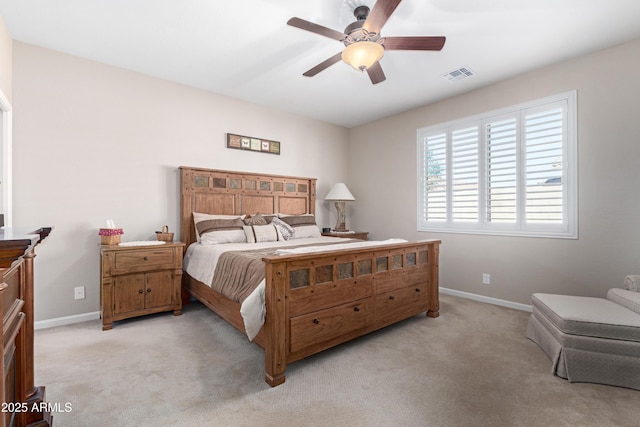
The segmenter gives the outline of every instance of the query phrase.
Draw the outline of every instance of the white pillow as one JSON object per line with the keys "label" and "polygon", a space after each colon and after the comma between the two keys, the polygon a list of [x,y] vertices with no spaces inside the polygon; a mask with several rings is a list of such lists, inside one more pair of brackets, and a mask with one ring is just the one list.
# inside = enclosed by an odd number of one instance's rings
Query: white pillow
{"label": "white pillow", "polygon": [[196,231],[200,238],[200,243],[204,245],[211,245],[225,243],[239,243],[246,242],[246,237],[244,231],[244,221],[239,217],[234,218],[216,218],[202,219],[196,223]]}
{"label": "white pillow", "polygon": [[246,237],[246,241],[250,243],[273,242],[283,240],[277,229],[274,225],[270,224],[264,225],[244,225],[244,232]]}
{"label": "white pillow", "polygon": [[316,223],[315,217],[313,214],[293,215],[279,214],[280,219],[292,227],[296,231],[292,237],[293,239],[304,238],[310,238],[321,237],[321,233],[319,228]]}
{"label": "white pillow", "polygon": [[201,241],[201,237],[199,229],[203,229],[203,226],[198,227],[198,224],[203,221],[211,220],[224,219],[239,219],[243,220],[245,217],[245,215],[229,215],[207,214],[203,213],[193,212],[193,216],[196,234],[197,241],[199,242]]}

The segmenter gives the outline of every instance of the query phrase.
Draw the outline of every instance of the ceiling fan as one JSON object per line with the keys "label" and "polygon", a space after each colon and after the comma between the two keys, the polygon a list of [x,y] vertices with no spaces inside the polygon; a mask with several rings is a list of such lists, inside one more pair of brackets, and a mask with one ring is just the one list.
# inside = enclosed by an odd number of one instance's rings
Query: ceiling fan
{"label": "ceiling fan", "polygon": [[446,38],[442,36],[419,36],[381,37],[380,32],[382,28],[402,0],[378,0],[371,11],[368,6],[359,6],[355,8],[354,13],[356,21],[350,24],[341,32],[295,17],[291,18],[286,24],[334,39],[344,43],[346,49],[329,58],[302,74],[308,77],[312,77],[332,65],[342,60],[356,69],[362,71],[366,70],[373,84],[379,83],[387,79],[379,62],[386,50],[427,50],[438,51],[443,48]]}

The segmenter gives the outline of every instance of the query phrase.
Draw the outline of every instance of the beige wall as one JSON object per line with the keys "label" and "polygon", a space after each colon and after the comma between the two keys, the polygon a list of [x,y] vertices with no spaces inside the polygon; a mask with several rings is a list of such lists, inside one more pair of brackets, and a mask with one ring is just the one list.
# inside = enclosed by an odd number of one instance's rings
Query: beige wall
{"label": "beige wall", "polygon": [[[179,178],[177,169],[180,165],[317,177],[319,201],[316,207],[319,225],[328,227],[333,221],[328,203],[320,200],[334,182],[346,180],[347,171],[348,129],[282,112],[26,44],[15,42],[13,50],[14,131],[14,225],[19,226],[55,226],[53,233],[39,248],[35,264],[36,274],[35,316],[39,320],[99,311],[99,271],[98,230],[109,218],[125,229],[125,241],[154,239],[154,232],[166,224],[177,232],[179,217]],[[281,156],[227,149],[224,144],[226,131],[281,141]],[[87,299],[73,301],[73,289],[85,285]]]}
{"label": "beige wall", "polygon": [[1,16],[0,17],[0,90],[11,103],[12,97],[12,87],[11,83],[12,69],[12,40]]}
{"label": "beige wall", "polygon": [[[347,184],[358,200],[351,205],[352,228],[371,231],[374,238],[401,237],[409,239],[437,238],[442,240],[441,255],[441,286],[457,290],[529,305],[532,292],[563,293],[592,296],[604,296],[609,288],[621,285],[626,274],[640,274],[640,198],[637,191],[640,185],[640,82],[631,72],[640,66],[640,40],[632,42],[558,64],[472,92],[365,125],[350,130],[350,166]],[[520,103],[576,89],[578,98],[579,218],[579,240],[470,235],[445,233],[420,233],[416,231],[416,163],[416,129]],[[491,273],[491,285],[482,285],[482,273]],[[373,170],[387,172],[371,174]]]}
{"label": "beige wall", "polygon": [[[640,182],[639,103],[640,85],[630,72],[640,63],[640,40],[533,72],[495,85],[350,130],[21,43],[13,44],[14,172],[14,222],[16,226],[54,225],[54,232],[38,250],[36,265],[36,321],[98,311],[99,307],[98,229],[110,217],[125,229],[125,240],[148,240],[162,224],[178,229],[178,166],[183,165],[318,177],[318,224],[331,227],[335,220],[334,207],[320,200],[334,182],[345,181],[358,200],[349,206],[349,228],[370,231],[373,238],[442,239],[441,285],[448,288],[528,304],[531,292],[553,292],[603,296],[607,289],[621,284],[625,274],[640,273],[638,245],[640,235],[638,186]],[[572,240],[416,232],[416,129],[574,89],[578,92],[579,172],[579,240]],[[281,157],[226,149],[223,141],[227,131],[282,141]],[[86,286],[86,300],[73,301],[73,287]],[[481,285],[481,273],[491,273],[492,285]],[[0,41],[0,55],[6,54]]]}

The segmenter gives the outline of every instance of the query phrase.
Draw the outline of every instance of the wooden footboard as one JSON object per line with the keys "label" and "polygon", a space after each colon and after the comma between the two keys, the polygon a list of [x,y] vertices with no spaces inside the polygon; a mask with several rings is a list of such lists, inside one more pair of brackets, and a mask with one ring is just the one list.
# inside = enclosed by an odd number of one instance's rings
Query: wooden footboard
{"label": "wooden footboard", "polygon": [[439,317],[438,269],[439,241],[431,241],[310,254],[266,257],[266,319],[264,327],[265,381],[273,387],[285,382],[285,370],[287,364],[423,312],[430,317]]}

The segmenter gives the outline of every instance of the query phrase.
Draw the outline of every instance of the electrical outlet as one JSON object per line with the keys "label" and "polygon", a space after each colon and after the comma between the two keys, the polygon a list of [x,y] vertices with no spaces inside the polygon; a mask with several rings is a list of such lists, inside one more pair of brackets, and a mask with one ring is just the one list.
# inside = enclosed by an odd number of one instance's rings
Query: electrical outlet
{"label": "electrical outlet", "polygon": [[490,274],[486,273],[483,273],[482,278],[482,283],[486,285],[489,285],[491,280],[490,278]]}
{"label": "electrical outlet", "polygon": [[74,290],[74,298],[75,300],[84,299],[85,297],[85,288],[83,287],[75,287]]}

